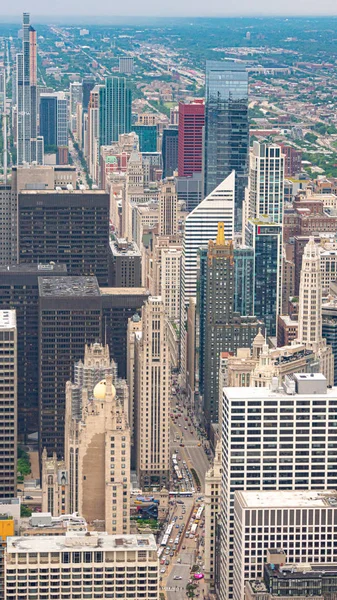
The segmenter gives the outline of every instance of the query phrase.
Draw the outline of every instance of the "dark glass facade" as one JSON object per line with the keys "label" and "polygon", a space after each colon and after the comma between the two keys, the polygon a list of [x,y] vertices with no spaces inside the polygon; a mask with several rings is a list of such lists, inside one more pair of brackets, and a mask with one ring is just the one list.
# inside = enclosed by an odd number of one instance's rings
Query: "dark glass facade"
{"label": "dark glass facade", "polygon": [[178,126],[171,126],[168,128],[163,130],[162,145],[163,172],[163,178],[169,177],[173,176],[174,171],[178,168]]}
{"label": "dark glass facade", "polygon": [[268,336],[276,336],[276,325],[277,317],[280,306],[281,266],[282,246],[282,226],[274,223],[264,223],[255,221],[248,221],[246,232],[246,240],[249,246],[254,247],[254,313],[256,317],[264,321]]}
{"label": "dark glass facade", "polygon": [[234,249],[234,277],[235,281],[234,286],[234,310],[242,315],[252,315],[254,310],[253,306],[254,304],[254,252],[253,248],[242,246]]}
{"label": "dark glass facade", "polygon": [[25,191],[19,194],[18,219],[19,241],[19,263],[48,263],[52,261],[66,264],[69,275],[96,275],[100,285],[108,285],[109,219],[109,195],[100,190],[90,191],[59,191],[51,191],[31,192]]}
{"label": "dark glass facade", "polygon": [[242,203],[244,199],[244,192],[248,179],[249,128],[248,121],[248,74],[244,64],[236,63],[229,61],[206,61],[206,91],[204,161],[204,192],[207,197],[234,169],[236,174],[235,203],[235,231],[241,231],[242,223]]}
{"label": "dark glass facade", "polygon": [[51,146],[57,146],[57,96],[40,96],[40,115],[39,120],[40,134],[44,139],[44,145],[45,149]]}
{"label": "dark glass facade", "polygon": [[133,131],[138,135],[139,139],[139,146],[140,152],[157,152],[157,125],[133,125]]}

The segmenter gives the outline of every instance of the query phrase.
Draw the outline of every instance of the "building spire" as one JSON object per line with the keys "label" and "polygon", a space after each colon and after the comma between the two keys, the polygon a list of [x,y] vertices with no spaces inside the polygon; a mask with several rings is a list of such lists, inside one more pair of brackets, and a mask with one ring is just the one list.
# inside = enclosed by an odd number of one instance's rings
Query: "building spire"
{"label": "building spire", "polygon": [[219,246],[223,246],[225,243],[224,222],[219,222],[218,225],[218,230],[216,240],[216,245]]}

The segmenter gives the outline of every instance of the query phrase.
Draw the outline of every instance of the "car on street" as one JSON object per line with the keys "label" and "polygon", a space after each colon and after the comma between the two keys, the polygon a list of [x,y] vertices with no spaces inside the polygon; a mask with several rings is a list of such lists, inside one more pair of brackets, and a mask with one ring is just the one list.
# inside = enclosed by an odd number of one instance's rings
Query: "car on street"
{"label": "car on street", "polygon": [[199,580],[204,578],[204,574],[202,573],[195,573],[194,575],[194,579],[195,579]]}
{"label": "car on street", "polygon": [[162,568],[164,569],[160,569],[162,570],[159,572],[164,573],[166,572],[166,568]]}
{"label": "car on street", "polygon": [[175,577],[174,575],[174,580],[182,580],[182,576],[180,576],[176,575]]}
{"label": "car on street", "polygon": [[25,500],[32,500],[35,499],[31,496],[25,496]]}

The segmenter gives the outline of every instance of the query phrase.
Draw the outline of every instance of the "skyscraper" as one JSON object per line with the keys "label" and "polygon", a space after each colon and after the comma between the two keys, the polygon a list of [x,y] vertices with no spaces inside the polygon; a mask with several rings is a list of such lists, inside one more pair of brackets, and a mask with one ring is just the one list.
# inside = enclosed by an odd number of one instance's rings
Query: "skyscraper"
{"label": "skyscraper", "polygon": [[69,118],[70,128],[73,133],[76,131],[77,123],[77,105],[78,103],[82,104],[83,96],[82,82],[70,82],[70,91],[69,114]]}
{"label": "skyscraper", "polygon": [[243,245],[241,245],[234,248],[234,310],[242,315],[254,315],[254,252],[253,248]]}
{"label": "skyscraper", "polygon": [[96,275],[100,285],[108,285],[109,216],[109,195],[101,190],[65,190],[59,191],[49,190],[25,191],[19,194],[18,222],[19,238],[19,263],[46,263],[53,261],[66,264],[70,275]]}
{"label": "skyscraper", "polygon": [[283,218],[284,188],[284,158],[281,147],[275,144],[264,144],[254,141],[253,146],[249,156],[249,177],[247,195],[245,205],[248,201],[249,207],[245,206],[245,211],[248,211],[246,218],[259,218],[264,216],[268,216],[272,222],[282,224]]}
{"label": "skyscraper", "polygon": [[17,467],[17,336],[16,315],[15,310],[0,310],[0,371],[1,375],[0,380],[0,498],[9,498],[16,497]]}
{"label": "skyscraper", "polygon": [[[73,404],[72,383],[67,381],[66,392],[65,444],[65,465],[69,478],[67,510],[71,513],[78,512],[89,523],[104,521],[106,533],[128,534],[130,529],[130,429],[122,400],[117,393],[114,375],[110,372],[89,391],[85,386],[80,389],[81,408],[79,416],[73,415]],[[95,361],[99,369],[99,355]],[[98,354],[98,343],[93,347]],[[77,408],[77,393],[74,401]]]}
{"label": "skyscraper", "polygon": [[[268,388],[252,387],[228,387],[223,389],[222,430],[221,550],[221,563],[220,596],[221,600],[230,600],[233,596],[234,528],[234,490],[293,490],[336,489],[337,480],[336,476],[337,464],[335,428],[321,425],[334,422],[337,388],[327,389],[325,378],[318,374],[296,374],[293,381],[288,379],[283,390],[272,391]],[[255,543],[255,553],[263,550]],[[275,537],[275,543],[282,541]]]}
{"label": "skyscraper", "polygon": [[90,99],[90,93],[93,88],[94,88],[95,84],[95,78],[90,76],[89,76],[82,78],[82,99],[83,111],[87,112]]}
{"label": "skyscraper", "polygon": [[235,174],[235,231],[241,231],[242,217],[242,203],[244,199],[244,191],[247,184],[249,139],[248,114],[248,74],[244,64],[228,61],[206,61],[206,88],[205,121],[204,168],[204,191],[207,196],[234,170]]}
{"label": "skyscraper", "polygon": [[48,147],[57,145],[57,98],[55,94],[40,94],[40,120],[39,125],[40,135],[44,137],[44,142],[45,150],[48,150]]}
{"label": "skyscraper", "polygon": [[17,339],[17,371],[18,403],[17,412],[19,441],[26,444],[28,440],[28,435],[37,432],[39,419],[38,414],[38,389],[39,385],[38,360],[39,335],[38,328],[38,304],[39,300],[38,283],[38,276],[45,276],[50,277],[67,275],[66,265],[48,264],[27,264],[19,265],[15,264],[10,266],[0,267],[0,303],[1,309],[15,309],[16,315]]}
{"label": "skyscraper", "polygon": [[44,140],[44,146],[47,151],[49,146],[68,147],[68,110],[67,101],[64,92],[56,92],[51,94],[40,94],[40,134]]}
{"label": "skyscraper", "polygon": [[156,486],[167,487],[169,483],[170,461],[170,429],[169,406],[170,374],[169,355],[165,311],[163,303],[160,297],[150,297],[142,309],[142,334],[140,339],[136,339],[135,356],[135,406],[134,410],[135,426],[134,424],[136,466],[139,483],[141,487]]}
{"label": "skyscraper", "polygon": [[172,177],[174,173],[178,166],[178,126],[175,125],[171,125],[163,130],[162,143],[162,150],[163,172],[163,178]]}
{"label": "skyscraper", "polygon": [[218,223],[223,221],[225,238],[229,240],[233,240],[234,230],[235,179],[235,174],[233,171],[229,176],[198,205],[186,218],[183,245],[182,276],[182,304],[187,308],[190,297],[196,297],[197,283],[197,258],[198,250],[203,247],[207,247],[209,240],[215,239],[218,231]]}
{"label": "skyscraper", "polygon": [[176,235],[178,228],[178,201],[173,177],[163,181],[159,196],[159,235]]}
{"label": "skyscraper", "polygon": [[125,77],[114,77],[106,77],[105,85],[100,87],[99,92],[99,129],[100,145],[109,145],[118,141],[120,134],[131,132],[131,108],[132,100],[130,87]]}
{"label": "skyscraper", "polygon": [[29,13],[23,13],[23,34],[22,51],[16,55],[16,75],[17,121],[16,126],[17,164],[30,163],[35,160],[40,164],[43,164],[43,141],[37,135],[37,50],[36,31],[30,24],[30,17]]}
{"label": "skyscraper", "polygon": [[96,277],[39,277],[39,397],[40,419],[40,452],[45,446],[49,455],[55,451],[60,459],[64,454],[65,383],[72,377],[73,364],[84,357],[84,346],[101,340],[101,297]]}
{"label": "skyscraper", "polygon": [[276,223],[270,222],[268,218],[262,218],[249,220],[246,229],[246,243],[254,249],[254,299],[253,312],[258,319],[262,319],[265,323],[267,334],[274,337],[276,333],[277,318],[280,313],[281,307],[282,277],[282,225]]}
{"label": "skyscraper", "polygon": [[197,99],[187,104],[180,102],[179,107],[178,145],[178,177],[190,177],[195,173],[200,173],[202,169],[203,133],[203,129],[205,122],[205,105],[203,99]]}
{"label": "skyscraper", "polygon": [[234,352],[240,347],[250,347],[262,323],[257,321],[254,317],[246,318],[241,318],[239,313],[234,313],[234,255],[233,242],[225,240],[223,223],[219,223],[216,241],[209,241],[206,261],[202,260],[199,275],[199,288],[203,288],[198,298],[205,305],[199,307],[200,319],[200,331],[199,338],[204,337],[204,341],[200,341],[200,372],[203,371],[203,405],[206,424],[209,429],[212,422],[218,422],[219,412],[219,369],[221,352]]}
{"label": "skyscraper", "polygon": [[313,237],[311,237],[305,247],[303,256],[300,282],[299,305],[298,332],[298,341],[314,351],[320,362],[320,369],[327,379],[329,385],[333,385],[334,379],[334,359],[331,346],[326,346],[326,341],[322,336],[322,288],[319,246],[315,242]]}

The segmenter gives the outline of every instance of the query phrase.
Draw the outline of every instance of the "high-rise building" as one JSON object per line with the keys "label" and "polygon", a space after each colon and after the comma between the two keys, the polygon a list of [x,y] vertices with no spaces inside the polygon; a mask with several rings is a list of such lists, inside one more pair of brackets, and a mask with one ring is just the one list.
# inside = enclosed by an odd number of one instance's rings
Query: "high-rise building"
{"label": "high-rise building", "polygon": [[108,285],[109,214],[109,195],[102,190],[66,190],[58,191],[48,190],[26,191],[19,193],[18,210],[19,263],[46,263],[53,261],[66,264],[70,275],[82,275],[89,276],[95,274],[100,285]]}
{"label": "high-rise building", "polygon": [[23,26],[22,51],[16,55],[16,99],[17,103],[16,118],[16,130],[17,164],[19,165],[36,161],[40,164],[43,164],[43,142],[37,135],[37,48],[36,31],[30,24],[30,17],[29,13],[23,13]]}
{"label": "high-rise building", "polygon": [[70,129],[73,133],[76,132],[77,122],[76,115],[77,117],[77,104],[82,104],[83,98],[83,90],[81,82],[71,82],[69,92],[70,92],[69,111],[69,117]]}
{"label": "high-rise building", "polygon": [[66,98],[64,92],[57,92],[50,94],[40,94],[40,134],[44,140],[45,152],[52,146],[61,147],[68,147],[68,107]]}
{"label": "high-rise building", "polygon": [[44,139],[44,144],[45,150],[52,146],[57,146],[57,98],[56,94],[40,94],[40,111],[39,128],[40,134]]}
{"label": "high-rise building", "polygon": [[216,568],[218,563],[216,556],[219,550],[217,546],[218,542],[217,537],[217,523],[220,510],[221,478],[221,442],[219,441],[216,446],[213,464],[207,472],[205,476],[205,491],[204,495],[205,509],[205,569],[204,567],[205,580],[210,588],[214,588],[216,579],[220,578]]}
{"label": "high-rise building", "polygon": [[239,313],[242,315],[253,315],[254,307],[254,252],[253,248],[243,245],[238,245],[234,247],[234,311]]}
{"label": "high-rise building", "polygon": [[161,285],[160,294],[164,304],[167,317],[170,321],[179,321],[181,312],[181,271],[182,247],[169,247],[163,248],[161,254]]}
{"label": "high-rise building", "polygon": [[250,218],[258,218],[268,216],[272,222],[282,224],[283,218],[284,188],[284,158],[281,147],[275,144],[264,144],[254,141],[253,146],[249,156],[249,176],[247,192],[247,196],[245,202],[245,219]]}
{"label": "high-rise building", "polygon": [[132,130],[138,135],[139,139],[139,148],[141,152],[157,152],[157,125],[139,125],[137,124],[132,126]]}
{"label": "high-rise building", "polygon": [[16,497],[17,469],[17,332],[16,315],[15,310],[0,310],[0,424],[0,498],[12,498]]}
{"label": "high-rise building", "polygon": [[14,265],[0,268],[0,303],[1,309],[15,309],[16,313],[17,339],[17,393],[18,401],[17,412],[19,440],[26,444],[28,440],[28,435],[37,432],[39,419],[38,412],[38,389],[39,385],[38,364],[38,349],[39,343],[38,320],[38,303],[39,299],[38,286],[38,276],[67,276],[67,270],[65,265],[50,264],[46,265],[30,264]]}
{"label": "high-rise building", "polygon": [[205,123],[205,109],[204,98],[191,101],[188,105],[180,101],[179,106],[178,146],[178,177],[190,177],[195,173],[199,173],[202,171],[203,137],[203,130]]}
{"label": "high-rise building", "polygon": [[178,199],[185,202],[187,211],[190,212],[199,204],[203,197],[202,173],[194,173],[191,177],[175,177],[175,182]]}
{"label": "high-rise building", "polygon": [[328,345],[332,348],[332,352],[334,357],[334,385],[337,385],[337,306],[334,300],[330,302],[324,303],[322,306],[322,336],[326,341]]}
{"label": "high-rise building", "polygon": [[159,196],[159,235],[176,235],[178,228],[178,201],[173,177],[163,181]]}
{"label": "high-rise building", "polygon": [[[66,392],[65,440],[65,464],[69,477],[68,496],[68,509],[71,514],[77,512],[85,518],[88,523],[93,525],[97,522],[103,522],[105,531],[109,534],[128,534],[130,529],[130,429],[122,400],[118,396],[111,372],[90,391],[85,386],[80,389],[80,407],[78,405],[78,394],[73,395],[72,383],[67,381]],[[74,414],[80,408],[80,416]]]}
{"label": "high-rise building", "polygon": [[101,296],[96,277],[39,277],[39,367],[40,451],[46,447],[49,456],[55,451],[60,459],[64,455],[65,383],[72,378],[72,371],[74,363],[83,358],[85,345],[100,341],[102,328],[101,309]]}
{"label": "high-rise building", "polygon": [[[322,428],[322,424],[333,423],[337,398],[337,388],[327,389],[326,380],[321,374],[295,374],[293,379],[286,378],[284,389],[273,391],[269,388],[251,387],[228,387],[223,389],[222,422],[221,556],[221,576],[219,590],[221,600],[233,598],[234,537],[234,491],[239,490],[265,491],[284,490],[307,490],[336,489],[337,480],[336,475],[337,462],[335,433],[332,426]],[[275,536],[274,543],[279,540]]]}
{"label": "high-rise building", "polygon": [[[136,313],[128,320],[127,335],[127,381],[129,392],[129,408],[128,412],[129,418],[129,422],[131,433],[131,444],[134,445],[134,429],[135,417],[134,413],[135,387],[136,383],[135,378],[135,360],[136,338],[141,338],[142,327],[142,323],[140,315]],[[132,453],[132,460],[133,464],[132,467],[135,468],[134,461],[134,456]]]}
{"label": "high-rise building", "polygon": [[132,57],[119,57],[119,72],[122,73],[129,75],[134,73],[134,58]]}
{"label": "high-rise building", "polygon": [[82,79],[82,100],[83,112],[87,112],[89,104],[90,98],[90,93],[95,86],[95,78],[90,76],[87,76]]}
{"label": "high-rise building", "polygon": [[[233,596],[234,600],[245,600],[245,580],[257,580],[263,576],[264,566],[271,554],[276,554],[272,549],[282,549],[283,559],[282,564],[285,557],[292,564],[314,563],[331,565],[334,561],[334,550],[329,533],[329,523],[332,528],[337,522],[337,500],[335,491],[324,491],[323,487],[320,491],[305,490],[277,491],[235,491],[234,508],[234,578]],[[258,551],[257,552],[255,527],[258,527],[259,535]],[[313,541],[319,539],[319,544]]]}
{"label": "high-rise building", "polygon": [[134,413],[135,423],[134,428],[136,467],[140,487],[156,486],[165,487],[169,486],[170,458],[170,420],[169,416],[170,371],[165,310],[161,297],[150,297],[142,309],[142,334],[140,339],[136,339],[135,356],[135,402]]}
{"label": "high-rise building", "polygon": [[113,360],[117,363],[119,377],[125,379],[127,374],[127,334],[128,320],[136,313],[140,313],[142,307],[149,296],[149,291],[145,288],[100,288],[102,300],[102,312],[103,316],[102,325],[102,339],[108,344]]}
{"label": "high-rise building", "polygon": [[224,222],[224,234],[226,239],[233,240],[234,231],[235,178],[235,173],[233,172],[186,217],[183,246],[182,277],[182,299],[183,305],[187,308],[190,297],[196,297],[197,283],[197,258],[198,250],[203,247],[207,247],[209,240],[216,238],[219,222]]}
{"label": "high-rise building", "polygon": [[221,352],[235,352],[238,347],[250,347],[262,324],[253,317],[247,318],[241,318],[240,314],[234,313],[234,255],[233,242],[225,240],[223,223],[219,223],[216,241],[209,241],[207,255],[200,265],[198,286],[200,291],[198,297],[200,320],[199,332],[200,346],[199,360],[200,364],[199,371],[204,373],[201,378],[202,385],[204,416],[208,430],[212,422],[218,422],[219,412],[219,359]]}
{"label": "high-rise building", "polygon": [[99,93],[99,133],[100,145],[108,145],[118,141],[120,134],[131,132],[131,90],[125,77],[114,77],[106,78],[104,86],[100,86]]}
{"label": "high-rise building", "polygon": [[110,256],[109,279],[109,286],[120,288],[130,288],[134,287],[139,288],[141,287],[142,272],[141,259],[141,253],[135,242],[127,240],[123,238],[117,238],[110,241]]}
{"label": "high-rise building", "polygon": [[0,184],[0,227],[1,231],[0,244],[0,265],[9,265],[17,263],[17,196],[11,184]]}
{"label": "high-rise building", "polygon": [[260,219],[250,219],[247,224],[245,237],[247,245],[253,248],[254,252],[254,296],[253,313],[258,318],[264,321],[268,335],[272,336],[276,336],[277,319],[281,310],[282,288],[282,225],[261,217]]}
{"label": "high-rise building", "polygon": [[208,195],[233,171],[235,171],[235,231],[241,231],[242,221],[242,205],[244,198],[244,191],[247,184],[248,168],[249,135],[248,116],[248,74],[244,64],[230,61],[206,61],[206,87],[205,120],[204,167],[204,194]]}
{"label": "high-rise building", "polygon": [[162,150],[163,172],[163,178],[172,177],[178,166],[178,125],[171,125],[163,130],[162,143]]}
{"label": "high-rise building", "polygon": [[[138,535],[109,535],[85,530],[83,531],[71,531],[63,535],[36,535],[29,537],[10,537],[5,553],[5,596],[7,600],[16,600],[20,595],[28,597],[29,582],[34,575],[34,589],[39,596],[50,598],[53,594],[59,598],[68,594],[73,598],[83,598],[90,593],[87,588],[93,588],[105,591],[96,592],[106,597],[118,595],[121,600],[128,600],[141,594],[142,600],[159,600],[159,562],[155,538],[152,534]],[[69,578],[70,564],[76,564],[78,579],[72,578],[71,584]],[[23,586],[19,586],[20,581],[18,577],[24,568],[27,576]],[[44,571],[44,566],[48,572],[49,559],[53,566],[53,574],[49,578]],[[36,574],[36,564],[42,565]],[[20,552],[20,563],[18,558]]]}
{"label": "high-rise building", "polygon": [[320,362],[320,369],[327,379],[329,385],[333,385],[334,379],[334,359],[331,346],[326,346],[326,341],[322,335],[322,288],[319,247],[315,243],[314,238],[310,238],[304,249],[302,264],[300,283],[299,304],[298,331],[298,341],[314,351]]}
{"label": "high-rise building", "polygon": [[293,177],[301,172],[302,164],[302,151],[295,148],[291,146],[288,146],[284,144],[280,144],[283,153],[285,157],[285,177]]}

